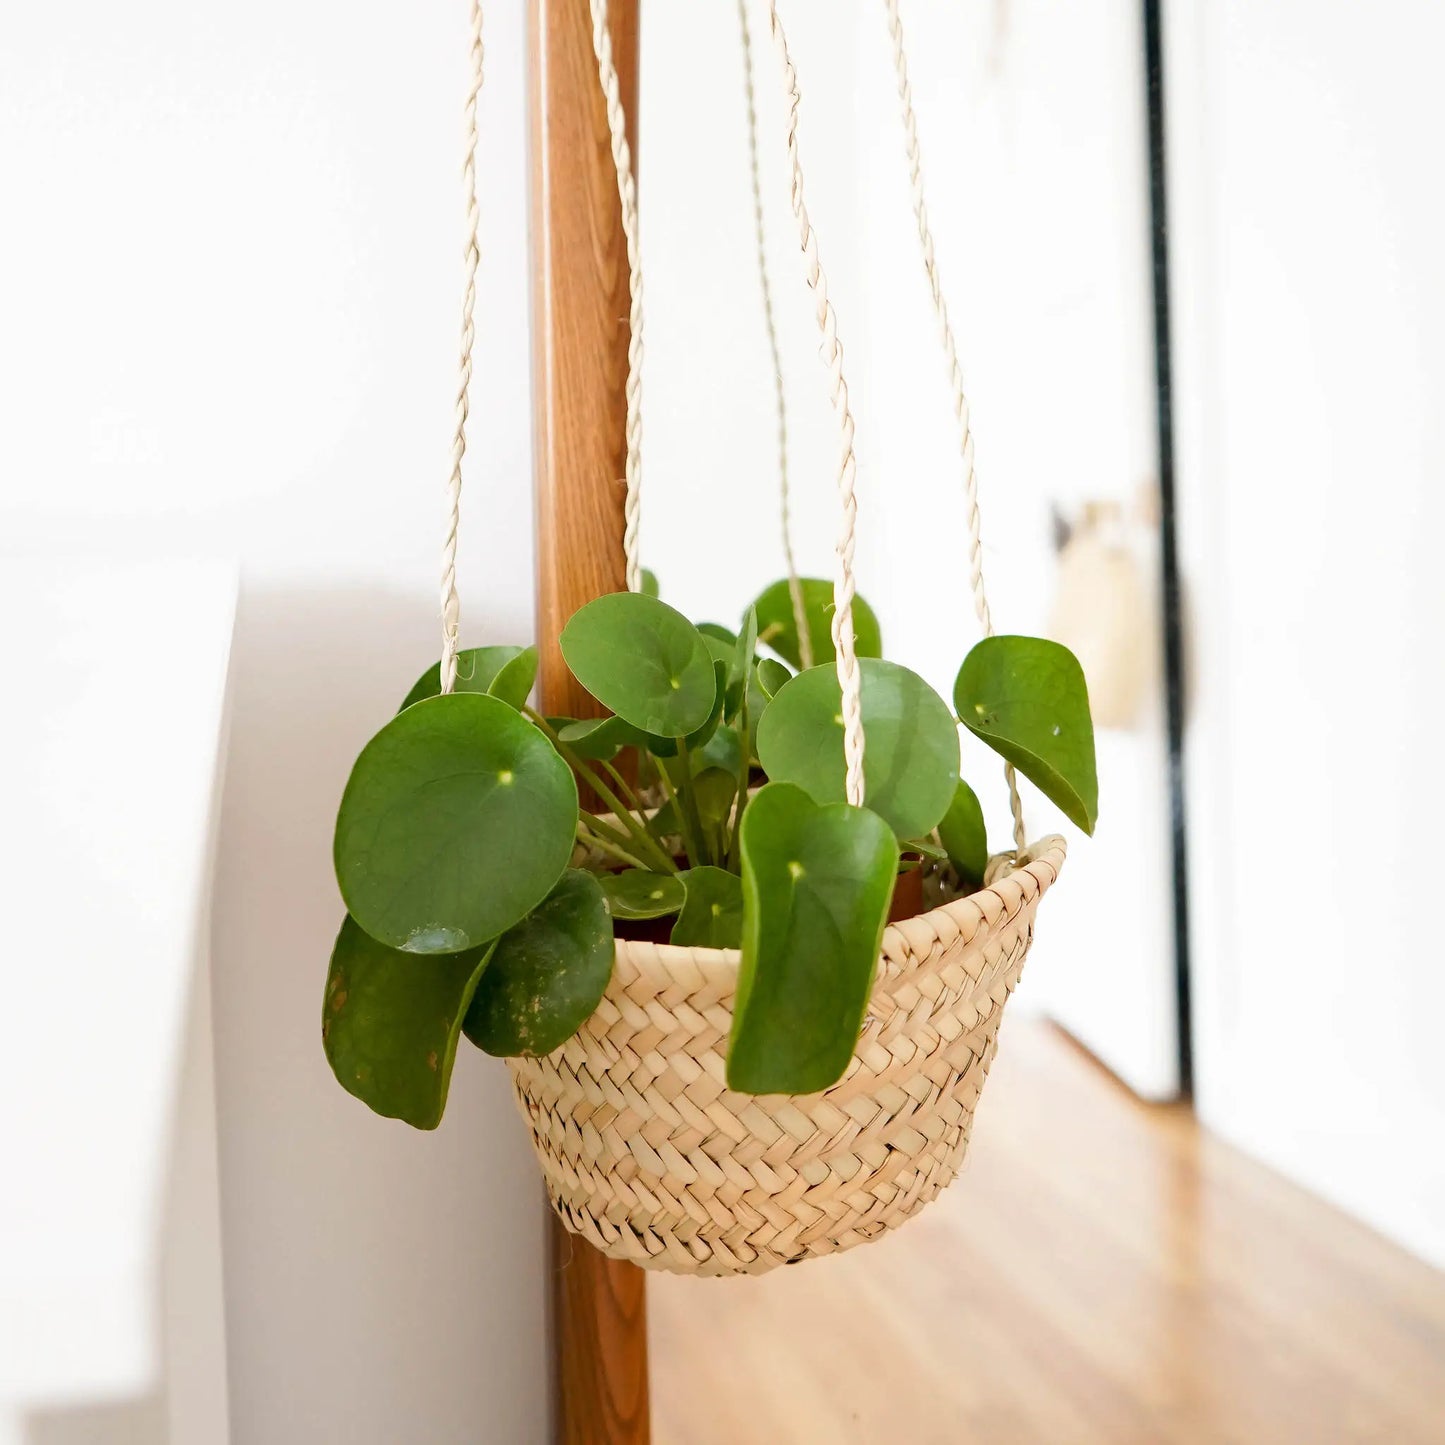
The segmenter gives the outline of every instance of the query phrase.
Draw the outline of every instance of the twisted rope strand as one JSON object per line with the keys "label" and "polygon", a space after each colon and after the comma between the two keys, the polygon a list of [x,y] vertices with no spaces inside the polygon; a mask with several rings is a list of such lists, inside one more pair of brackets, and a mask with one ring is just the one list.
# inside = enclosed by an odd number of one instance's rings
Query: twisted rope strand
{"label": "twisted rope strand", "polygon": [[463,256],[463,293],[459,359],[459,378],[455,404],[450,470],[446,488],[446,529],[443,542],[440,593],[442,652],[440,667],[440,687],[443,694],[452,692],[456,678],[459,629],[459,601],[456,583],[456,559],[462,483],[462,464],[465,453],[475,330],[473,320],[479,259],[476,169],[478,98],[483,79],[482,18],[480,0],[473,0],[470,15],[470,82],[464,106],[464,157],[462,177],[466,205]]}
{"label": "twisted rope strand", "polygon": [[612,156],[615,165],[629,273],[629,339],[626,390],[626,445],[623,549],[627,590],[640,591],[641,573],[638,555],[641,465],[641,380],[643,349],[643,295],[638,238],[639,225],[636,187],[619,79],[612,52],[607,0],[590,0],[593,46],[605,104]]}
{"label": "twisted rope strand", "polygon": [[821,336],[821,356],[829,372],[831,401],[841,432],[837,485],[843,519],[836,547],[838,563],[834,583],[834,610],[831,627],[842,699],[845,765],[845,796],[850,805],[861,806],[864,800],[864,733],[861,716],[861,676],[855,649],[852,608],[856,591],[853,568],[856,545],[856,463],[854,453],[854,425],[843,367],[843,348],[838,335],[837,320],[820,260],[816,235],[806,208],[798,139],[800,96],[796,75],[775,0],[769,0],[770,23],[781,66],[785,93],[788,99],[787,146],[791,177],[790,199],[797,224],[807,280],[815,301],[815,312]]}
{"label": "twisted rope strand", "polygon": [[[922,259],[937,320],[954,402],[954,409],[959,431],[969,539],[969,572],[975,611],[985,636],[995,635],[983,577],[980,513],[970,412],[956,342],[943,293],[925,199],[921,151],[906,58],[898,0],[885,0],[904,130],[912,200]],[[1021,857],[1027,846],[1021,799],[1014,767],[1006,762],[1004,771],[1009,791],[1016,847]]]}
{"label": "twisted rope strand", "polygon": [[765,227],[760,175],[753,55],[746,0],[737,0],[744,68],[747,128],[758,269],[763,312],[772,365],[776,400],[781,535],[792,613],[798,638],[801,664],[805,670],[815,665],[801,582],[797,570],[791,535],[787,411],[780,351],[767,266]]}

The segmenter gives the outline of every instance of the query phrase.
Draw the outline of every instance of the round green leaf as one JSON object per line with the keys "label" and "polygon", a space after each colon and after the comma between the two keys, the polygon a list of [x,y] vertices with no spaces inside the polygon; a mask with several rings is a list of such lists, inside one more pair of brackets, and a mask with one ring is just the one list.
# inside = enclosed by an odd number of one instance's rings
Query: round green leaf
{"label": "round green leaf", "polygon": [[655,598],[660,595],[660,584],[654,571],[643,567],[640,574],[641,585],[640,589],[643,594]]}
{"label": "round green leaf", "polygon": [[[900,838],[923,837],[937,825],[952,801],[959,777],[959,741],[955,722],[946,704],[921,677],[900,665],[878,659],[861,659],[865,745],[864,768],[867,806],[881,816]],[[757,731],[758,757],[770,779],[799,785],[819,804],[846,800],[840,687],[832,663],[799,674],[782,687],[764,712]]]}
{"label": "round green leaf", "polygon": [[558,729],[559,741],[585,760],[609,760],[622,748],[628,746],[645,747],[649,741],[647,735],[620,718],[614,716],[606,718],[568,721]]}
{"label": "round green leaf", "polygon": [[982,884],[989,856],[985,822],[981,806],[975,793],[965,781],[960,780],[948,811],[938,825],[939,840],[963,880],[975,884]]}
{"label": "round green leaf", "polygon": [[[495,695],[519,709],[526,700],[535,681],[538,662],[536,647],[491,646],[461,650],[457,655],[457,670],[454,691]],[[436,663],[424,672],[408,694],[402,705],[404,709],[421,700],[440,695],[440,663]]]}
{"label": "round green leaf", "polygon": [[639,869],[630,869],[615,873],[603,874],[600,881],[611,915],[615,918],[638,920],[657,918],[678,912],[685,900],[685,889],[679,878],[670,874],[655,873]]}
{"label": "round green leaf", "polygon": [[1080,664],[1069,649],[1053,641],[1021,636],[995,636],[981,641],[969,652],[956,679],[954,696],[959,718],[970,730],[1009,761],[1086,833],[1092,834],[1097,817],[1098,795],[1094,739],[1085,678]]}
{"label": "round green leaf", "polygon": [[784,664],[773,658],[764,658],[757,663],[754,674],[756,683],[765,698],[770,700],[790,679],[792,675]]}
{"label": "round green leaf", "polygon": [[[755,601],[759,642],[768,646],[794,668],[801,667],[801,656],[788,579],[780,579],[769,586]],[[833,583],[822,579],[800,578],[814,665],[820,665],[836,658],[830,629],[833,612]],[[855,650],[859,657],[878,657],[882,655],[881,636],[876,614],[864,598],[855,595],[853,607]]]}
{"label": "round green leaf", "polygon": [[634,593],[616,593],[597,598],[574,614],[561,633],[560,644],[566,663],[583,687],[605,707],[644,731],[671,738],[684,736],[708,723],[718,688],[707,641],[683,615],[657,599]]}
{"label": "round green leaf", "polygon": [[492,953],[493,944],[445,956],[420,957],[387,947],[373,939],[349,917],[343,923],[331,957],[322,1017],[323,1049],[335,1075],[344,1088],[381,1115],[398,1118],[420,1129],[435,1129],[444,1111],[462,1020]]}
{"label": "round green leaf", "polygon": [[545,737],[509,705],[489,695],[455,693],[423,700],[399,713],[366,745],[353,768],[342,799],[334,839],[335,872],[350,914],[370,936],[392,947],[415,953],[454,953],[495,937],[540,903],[565,868],[573,850],[578,802],[573,774]]}
{"label": "round green leaf", "polygon": [[536,647],[527,647],[500,668],[488,689],[490,694],[521,710],[525,704],[536,681],[539,664],[539,655]]}
{"label": "round green leaf", "polygon": [[482,975],[463,1024],[469,1040],[488,1053],[505,1057],[548,1054],[568,1040],[595,1010],[610,980],[615,952],[612,925],[600,883],[591,873],[568,869],[539,907],[501,936],[489,966]]}
{"label": "round green leaf", "polygon": [[743,910],[741,878],[714,866],[701,866],[690,870],[681,877],[686,891],[686,900],[671,932],[671,942],[677,945],[714,948],[739,948],[741,943]]}
{"label": "round green leaf", "polygon": [[845,1072],[856,1045],[871,987],[895,881],[899,849],[887,825],[872,810],[840,804],[818,805],[798,787],[770,782],[753,798],[740,825],[744,914],[741,962],[726,1069],[728,1087],[751,1093],[809,1093],[832,1086]]}

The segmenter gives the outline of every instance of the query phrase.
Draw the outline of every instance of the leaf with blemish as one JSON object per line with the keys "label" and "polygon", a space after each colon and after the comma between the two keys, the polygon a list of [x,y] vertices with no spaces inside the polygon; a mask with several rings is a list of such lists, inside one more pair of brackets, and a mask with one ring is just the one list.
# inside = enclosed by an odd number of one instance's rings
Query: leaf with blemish
{"label": "leaf with blemish", "polygon": [[611,977],[614,955],[613,927],[598,878],[580,870],[568,870],[538,908],[499,938],[495,953],[476,990],[463,1025],[469,1039],[488,1053],[499,1056],[546,1055],[567,1041],[596,1009]]}
{"label": "leaf with blemish", "polygon": [[1085,678],[1080,664],[1069,649],[1054,641],[1022,636],[995,636],[979,642],[968,654],[956,679],[954,697],[959,718],[973,733],[1008,760],[1086,833],[1092,833],[1097,819],[1098,793],[1094,738]]}
{"label": "leaf with blemish", "polygon": [[339,1083],[379,1114],[400,1119],[420,1129],[433,1129],[439,1124],[445,1107],[460,1029],[478,982],[487,967],[493,945],[444,956],[421,957],[390,948],[373,939],[348,917],[343,924],[332,953],[323,1008],[322,1028],[324,1052]]}

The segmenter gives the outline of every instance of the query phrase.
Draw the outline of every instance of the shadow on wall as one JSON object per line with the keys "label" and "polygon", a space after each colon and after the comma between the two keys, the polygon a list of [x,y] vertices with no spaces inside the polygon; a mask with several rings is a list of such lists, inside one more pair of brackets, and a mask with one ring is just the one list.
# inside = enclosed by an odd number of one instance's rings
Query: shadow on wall
{"label": "shadow on wall", "polygon": [[[414,597],[376,589],[270,590],[254,585],[243,590],[233,657],[231,734],[215,892],[213,949],[215,1034],[232,1429],[236,1445],[290,1445],[322,1438],[377,1445],[408,1439],[472,1445],[485,1418],[491,1438],[521,1444],[548,1439],[543,1198],[503,1065],[468,1049],[459,1055],[447,1119],[434,1135],[374,1116],[335,1084],[321,1051],[320,1012],[327,957],[343,915],[329,856],[335,809],[354,755],[391,713],[436,650],[430,611]],[[511,1382],[506,1395],[482,1393],[487,1379]]]}
{"label": "shadow on wall", "polygon": [[158,1395],[136,1400],[40,1411],[27,1415],[21,1439],[24,1445],[152,1445],[167,1439],[164,1401]]}

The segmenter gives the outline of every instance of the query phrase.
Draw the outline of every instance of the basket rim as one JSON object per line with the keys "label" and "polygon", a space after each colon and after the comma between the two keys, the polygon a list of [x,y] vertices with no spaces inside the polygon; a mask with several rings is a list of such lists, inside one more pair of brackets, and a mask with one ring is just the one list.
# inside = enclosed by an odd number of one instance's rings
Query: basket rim
{"label": "basket rim", "polygon": [[[1066,857],[1067,843],[1062,836],[1050,833],[1028,847],[1029,862],[975,892],[885,927],[880,950],[879,983],[892,961],[917,956],[920,930],[935,932],[938,919],[946,920],[950,931],[968,943],[1003,920],[1012,919],[1026,903],[1038,901],[1058,877]],[[617,938],[615,944],[617,960],[645,961],[648,969],[665,971],[728,970],[735,972],[740,963],[740,950],[681,945]]]}

